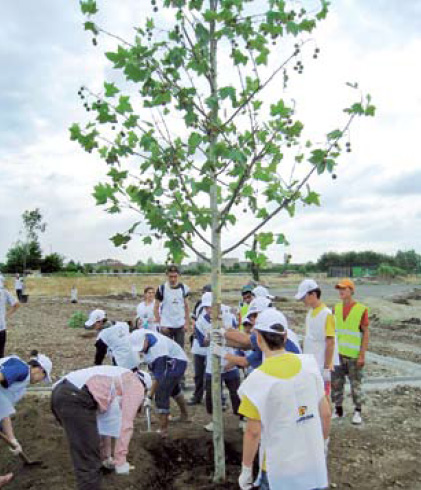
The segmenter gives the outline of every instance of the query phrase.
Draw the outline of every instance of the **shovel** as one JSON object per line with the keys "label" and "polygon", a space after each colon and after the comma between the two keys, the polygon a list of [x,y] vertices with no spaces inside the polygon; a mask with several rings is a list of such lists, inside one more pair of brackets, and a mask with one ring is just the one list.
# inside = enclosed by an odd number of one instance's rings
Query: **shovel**
{"label": "shovel", "polygon": [[[25,466],[38,466],[42,464],[42,461],[36,460],[30,460],[28,456],[27,456],[23,451],[19,453],[19,456],[22,460]],[[15,447],[8,437],[3,433],[0,430],[0,438],[4,440],[8,446],[14,449]]]}
{"label": "shovel", "polygon": [[147,422],[147,432],[151,432],[151,409],[150,407],[146,407],[145,409],[145,413]]}

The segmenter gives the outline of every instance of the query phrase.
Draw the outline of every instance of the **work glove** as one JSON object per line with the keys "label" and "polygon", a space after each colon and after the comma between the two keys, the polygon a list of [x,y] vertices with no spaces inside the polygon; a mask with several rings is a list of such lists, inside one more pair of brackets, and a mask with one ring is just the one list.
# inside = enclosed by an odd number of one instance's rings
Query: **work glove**
{"label": "work glove", "polygon": [[323,371],[323,378],[324,382],[330,382],[331,380],[331,373],[330,369],[326,369],[326,367]]}
{"label": "work glove", "polygon": [[14,448],[9,448],[13,455],[19,455],[22,451],[23,450],[21,445],[20,444],[17,439],[11,439],[10,441],[14,446]]}
{"label": "work glove", "polygon": [[217,356],[223,358],[224,358],[225,353],[222,347],[219,345],[215,343],[211,345],[212,349],[212,353]]}
{"label": "work glove", "polygon": [[145,409],[147,408],[151,408],[152,404],[152,401],[150,397],[145,397],[143,405]]}
{"label": "work glove", "polygon": [[221,328],[222,329],[212,329],[210,332],[210,337],[212,342],[217,344],[222,345],[225,343],[225,339],[224,335],[225,333],[225,329]]}
{"label": "work glove", "polygon": [[247,467],[243,463],[241,472],[238,480],[239,486],[241,490],[250,490],[253,488],[253,484],[252,467]]}

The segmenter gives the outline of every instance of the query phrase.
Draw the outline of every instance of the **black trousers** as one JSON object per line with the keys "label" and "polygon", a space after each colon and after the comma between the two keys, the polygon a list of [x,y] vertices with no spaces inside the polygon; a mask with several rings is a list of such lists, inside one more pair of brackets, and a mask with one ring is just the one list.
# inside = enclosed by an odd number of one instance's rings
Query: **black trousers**
{"label": "black trousers", "polygon": [[22,289],[16,289],[15,292],[16,290],[16,295],[20,303],[22,301],[22,297],[23,291]]}
{"label": "black trousers", "polygon": [[5,356],[5,348],[7,334],[6,336],[6,330],[1,330],[0,333],[0,358],[6,357]]}
{"label": "black trousers", "polygon": [[185,333],[184,326],[176,328],[166,328],[160,329],[160,333],[161,333],[166,336],[173,340],[182,347],[183,351],[184,350],[185,338]]}
{"label": "black trousers", "polygon": [[71,383],[65,380],[54,388],[52,395],[52,411],[56,418],[63,427],[67,436],[77,484],[78,490],[101,490],[101,477],[100,438],[97,427],[97,420],[96,416],[97,404],[88,390],[84,388],[80,390]]}
{"label": "black trousers", "polygon": [[[240,376],[233,378],[221,378],[227,388],[228,389],[234,414],[237,415],[238,411],[241,401],[237,392],[239,388],[240,384]],[[208,414],[212,414],[212,380],[211,376],[206,376],[206,409]]]}
{"label": "black trousers", "polygon": [[194,357],[194,379],[195,389],[192,398],[195,402],[199,403],[202,401],[204,392],[205,384],[206,357],[206,356],[199,355],[195,354]]}

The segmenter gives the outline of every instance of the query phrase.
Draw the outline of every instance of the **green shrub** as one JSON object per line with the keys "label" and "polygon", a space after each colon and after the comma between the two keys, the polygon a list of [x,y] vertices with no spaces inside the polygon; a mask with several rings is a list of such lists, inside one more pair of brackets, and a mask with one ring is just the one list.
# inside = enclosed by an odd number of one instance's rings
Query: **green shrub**
{"label": "green shrub", "polygon": [[85,324],[86,320],[87,322],[88,317],[86,313],[81,311],[77,311],[73,313],[68,321],[67,325],[71,328],[84,328]]}
{"label": "green shrub", "polygon": [[398,267],[393,266],[386,264],[382,264],[378,267],[377,271],[377,275],[384,278],[394,278],[398,276],[403,276],[408,275],[406,271]]}

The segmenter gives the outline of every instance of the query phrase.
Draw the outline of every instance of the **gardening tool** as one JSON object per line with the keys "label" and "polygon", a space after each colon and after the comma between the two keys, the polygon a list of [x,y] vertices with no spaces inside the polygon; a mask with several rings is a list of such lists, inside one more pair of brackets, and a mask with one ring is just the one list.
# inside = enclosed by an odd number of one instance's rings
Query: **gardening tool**
{"label": "gardening tool", "polygon": [[[26,466],[37,466],[42,464],[42,461],[36,460],[30,460],[28,456],[22,451],[19,454],[19,456],[22,460]],[[15,447],[14,445],[6,435],[0,431],[0,438],[4,440],[8,446],[14,449]]]}
{"label": "gardening tool", "polygon": [[151,407],[146,407],[145,410],[146,417],[147,423],[147,431],[150,432],[151,432]]}

